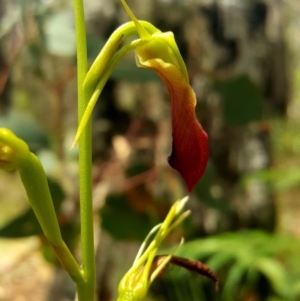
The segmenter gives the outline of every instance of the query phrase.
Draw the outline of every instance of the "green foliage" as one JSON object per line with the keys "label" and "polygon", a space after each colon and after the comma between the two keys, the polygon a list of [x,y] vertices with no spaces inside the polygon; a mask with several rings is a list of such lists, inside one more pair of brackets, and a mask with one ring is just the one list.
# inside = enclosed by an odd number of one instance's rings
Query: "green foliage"
{"label": "green foliage", "polygon": [[0,237],[5,238],[17,238],[30,236],[37,235],[42,235],[43,232],[40,226],[34,213],[30,207],[28,210],[19,216],[14,219],[9,223],[0,229]]}
{"label": "green foliage", "polygon": [[156,73],[151,70],[141,68],[137,68],[135,63],[134,60],[128,60],[122,59],[116,67],[112,73],[112,78],[117,79],[115,80],[134,82],[150,82],[157,81],[160,79],[159,78]]}
{"label": "green foliage", "polygon": [[101,216],[102,228],[108,232],[115,238],[121,240],[138,240],[143,241],[146,236],[151,228],[155,225],[148,214],[139,212],[135,210],[132,206],[130,206],[128,198],[125,194],[115,194],[108,197],[104,206],[100,212]]}
{"label": "green foliage", "polygon": [[218,185],[219,178],[213,162],[209,161],[204,174],[200,181],[196,184],[194,188],[194,192],[198,199],[199,200],[204,203],[209,207],[214,208],[221,211],[225,211],[229,210],[229,202],[225,199],[223,195],[218,196],[214,196],[211,191],[212,191],[213,187],[214,186]]}
{"label": "green foliage", "polygon": [[24,113],[16,112],[11,110],[7,113],[0,116],[0,127],[4,127],[9,129],[15,133],[19,137],[26,142],[31,150],[35,151],[42,148],[49,148],[50,146],[49,138],[46,133],[39,124],[38,124],[32,119]]}
{"label": "green foliage", "polygon": [[242,182],[243,185],[252,180],[258,180],[269,183],[270,185],[269,187],[272,192],[278,192],[282,191],[298,186],[300,183],[300,169],[296,167],[291,167],[289,168],[278,168],[270,169],[254,173],[245,177]]}
{"label": "green foliage", "polygon": [[[204,239],[198,239],[187,243],[180,248],[177,255],[199,260],[206,263],[219,277],[221,290],[218,294],[214,293],[211,284],[205,285],[206,280],[203,281],[202,277],[190,276],[185,272],[176,270],[167,273],[164,281],[168,283],[176,283],[177,289],[173,293],[169,288],[167,300],[178,301],[185,300],[196,301],[214,300],[223,301],[243,301],[252,296],[256,296],[254,300],[267,300],[294,301],[299,300],[299,282],[298,277],[300,273],[300,241],[291,237],[277,234],[270,234],[258,231],[243,231],[239,233],[230,233]],[[196,291],[190,292],[195,287]]]}
{"label": "green foliage", "polygon": [[[17,238],[44,234],[37,219],[32,209],[30,208],[0,229],[0,237],[11,238]],[[51,194],[52,199],[57,213],[59,213],[60,206],[65,196],[64,192],[59,184],[53,180],[48,178],[48,183]]]}
{"label": "green foliage", "polygon": [[44,26],[46,49],[49,54],[60,56],[75,56],[76,52],[74,29],[72,21],[73,17],[71,11],[60,11],[47,17]]}
{"label": "green foliage", "polygon": [[[32,209],[28,208],[27,210],[19,215],[4,226],[0,228],[0,238],[19,238],[31,236],[39,236],[41,239],[41,248],[44,256],[47,261],[54,263],[58,263],[55,253],[47,240],[44,236],[40,225]],[[60,222],[61,233],[64,241],[70,250],[74,251],[77,243],[80,231],[80,226],[71,219]],[[61,216],[61,207],[62,203],[65,198],[65,193],[60,184],[54,180],[48,177],[48,182],[49,188],[55,209],[57,216]]]}
{"label": "green foliage", "polygon": [[260,121],[262,117],[262,106],[264,100],[261,93],[256,85],[246,76],[240,76],[235,78],[223,81],[216,81],[214,84],[213,89],[220,94],[223,101],[223,109],[225,122],[229,125],[234,126],[243,126],[253,121]]}

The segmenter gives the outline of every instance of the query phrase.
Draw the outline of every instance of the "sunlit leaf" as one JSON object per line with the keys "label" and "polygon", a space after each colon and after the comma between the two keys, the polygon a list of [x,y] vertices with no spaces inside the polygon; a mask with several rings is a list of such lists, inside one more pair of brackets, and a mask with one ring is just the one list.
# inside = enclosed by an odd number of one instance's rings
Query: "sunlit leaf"
{"label": "sunlit leaf", "polygon": [[0,229],[0,237],[11,238],[17,238],[30,236],[35,235],[42,235],[42,230],[33,211],[32,212],[31,208],[26,211],[26,212],[22,214]]}
{"label": "sunlit leaf", "polygon": [[[223,195],[222,188],[218,182],[219,178],[215,169],[213,162],[209,161],[207,165],[206,170],[201,179],[195,186],[193,191],[197,197],[199,201],[203,202],[209,207],[214,208],[221,211],[229,211],[229,202],[225,199]],[[213,190],[220,190],[219,196],[217,193],[214,194]]]}
{"label": "sunlit leaf", "polygon": [[38,124],[28,116],[22,113],[17,112],[13,111],[10,111],[5,114],[0,116],[0,127],[4,127],[9,129],[14,132],[17,136],[25,141],[29,146],[32,152],[42,148],[49,148],[50,144],[49,138],[46,133],[39,124]]}
{"label": "sunlit leaf", "polygon": [[223,81],[216,81],[214,84],[213,89],[220,94],[223,101],[223,109],[225,122],[229,125],[234,126],[242,126],[254,121],[260,121],[262,117],[262,106],[264,100],[261,93],[256,85],[246,76],[242,76]]}
{"label": "sunlit leaf", "polygon": [[240,284],[242,281],[243,277],[246,273],[248,269],[248,267],[242,264],[237,263],[233,265],[229,271],[228,275],[226,277],[226,282],[224,286],[223,297],[224,295],[225,300],[232,301],[232,297],[235,296]]}
{"label": "sunlit leaf", "polygon": [[[0,228],[0,237],[13,238],[17,238],[44,234],[33,211],[30,207],[29,209],[24,212],[15,218],[7,224]],[[53,180],[49,179],[48,178],[48,182],[50,191],[56,212],[58,212],[60,208],[61,203],[65,196],[64,192],[59,184]]]}
{"label": "sunlit leaf", "polygon": [[74,56],[76,52],[75,35],[73,20],[72,12],[68,10],[69,11],[61,11],[49,16],[45,22],[44,27],[46,42],[46,48],[49,53],[53,55],[62,56]]}
{"label": "sunlit leaf", "polygon": [[286,295],[288,287],[287,284],[287,274],[283,267],[278,260],[270,258],[260,258],[256,263],[255,265],[258,270],[269,280],[274,290],[275,291],[280,295]]}
{"label": "sunlit leaf", "polygon": [[120,194],[118,195],[112,195],[107,198],[106,203],[100,212],[101,218],[101,226],[115,238],[121,240],[143,240],[146,236],[151,228],[155,226],[155,224],[151,222],[150,216],[144,213],[137,212],[130,206],[127,198],[125,194]]}
{"label": "sunlit leaf", "polygon": [[212,256],[207,260],[207,264],[210,268],[216,272],[223,267],[229,264],[233,263],[234,259],[233,254],[232,254],[228,252],[218,252]]}

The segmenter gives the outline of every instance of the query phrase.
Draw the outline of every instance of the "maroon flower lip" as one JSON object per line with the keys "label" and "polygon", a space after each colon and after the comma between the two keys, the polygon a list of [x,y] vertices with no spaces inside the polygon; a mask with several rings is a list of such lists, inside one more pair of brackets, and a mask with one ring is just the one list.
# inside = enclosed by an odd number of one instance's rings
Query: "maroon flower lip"
{"label": "maroon flower lip", "polygon": [[171,103],[172,135],[173,139],[172,146],[172,152],[168,160],[171,167],[178,171],[183,178],[190,192],[194,186],[202,176],[205,170],[208,161],[209,151],[208,136],[198,121],[195,113],[196,99],[195,94],[191,86],[187,83],[183,74],[175,65],[165,62],[158,58],[143,61],[139,60],[139,66],[151,69],[157,72],[167,86],[170,95]]}

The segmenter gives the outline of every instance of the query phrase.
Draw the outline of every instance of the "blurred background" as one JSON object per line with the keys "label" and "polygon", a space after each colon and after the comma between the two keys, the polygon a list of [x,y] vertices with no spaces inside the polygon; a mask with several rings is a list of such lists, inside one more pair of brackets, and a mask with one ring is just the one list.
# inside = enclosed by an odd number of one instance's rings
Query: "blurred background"
{"label": "blurred background", "polygon": [[[146,19],[163,31],[172,31],[188,68],[191,83],[197,96],[197,115],[210,140],[210,158],[205,174],[192,191],[188,207],[193,211],[190,219],[169,238],[166,249],[178,243],[183,234],[187,241],[178,252],[181,256],[205,262],[220,277],[220,291],[215,293],[213,284],[202,277],[171,266],[164,275],[154,283],[147,300],[176,301],[277,301],[300,300],[300,34],[300,1],[294,0],[127,0],[138,19]],[[139,245],[149,230],[163,219],[172,203],[187,193],[183,182],[177,173],[168,166],[167,159],[171,151],[171,135],[168,93],[158,77],[149,70],[137,69],[133,52],[123,59],[114,71],[97,103],[93,116],[93,183],[96,251],[97,255],[97,301],[115,300],[119,280],[132,263]],[[65,240],[79,260],[79,208],[77,150],[69,150],[77,128],[76,55],[72,1],[54,0],[0,0],[0,127],[8,127],[27,142],[43,163]],[[73,301],[76,289],[53,255],[31,210],[17,172],[0,172],[0,301]],[[118,0],[85,0],[89,62],[91,63],[114,29],[129,20]]]}

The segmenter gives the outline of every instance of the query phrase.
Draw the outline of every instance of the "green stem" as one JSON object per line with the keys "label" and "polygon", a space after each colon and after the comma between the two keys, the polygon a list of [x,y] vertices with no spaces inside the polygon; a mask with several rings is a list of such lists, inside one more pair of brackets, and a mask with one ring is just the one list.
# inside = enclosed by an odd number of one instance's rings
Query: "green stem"
{"label": "green stem", "polygon": [[[129,37],[138,33],[134,23],[135,22],[129,22],[122,25],[114,31],[94,61],[87,73],[83,83],[83,92],[85,96],[89,101],[84,114],[80,120],[79,126],[74,140],[72,145],[72,149],[76,145],[82,132],[90,118],[91,113],[106,82],[116,65],[128,51],[134,49],[144,41],[140,39],[134,41],[124,46],[118,51],[117,50],[122,42]],[[150,23],[145,21],[140,21],[140,22],[148,32],[152,34],[161,32]]]}
{"label": "green stem", "polygon": [[[127,52],[133,49],[143,41],[140,40],[136,40],[124,46],[118,51],[107,65],[105,65],[105,69],[102,74],[98,83],[94,89],[90,98],[84,114],[81,119],[78,128],[73,144],[73,147],[77,142],[85,128],[89,120],[93,110],[100,95],[109,77],[113,71],[117,64]],[[90,91],[86,89],[85,83],[83,87],[85,95],[90,95]]]}
{"label": "green stem", "polygon": [[[85,285],[77,285],[79,301],[94,301],[95,285],[95,261],[94,250],[93,227],[92,191],[92,181],[91,177],[92,163],[91,153],[92,155],[91,138],[91,121],[89,121],[79,140],[79,166],[80,204],[81,228],[81,246],[82,254],[83,270]],[[83,0],[74,0],[74,12],[76,32],[77,50],[77,75],[78,81],[77,85],[78,89],[78,119],[81,120],[87,105],[89,99],[86,96],[83,89],[83,84],[87,71],[87,62],[86,35]]]}
{"label": "green stem", "polygon": [[54,244],[49,241],[56,255],[61,263],[63,267],[69,274],[73,281],[78,284],[84,284],[85,282],[83,276],[82,270],[79,267],[77,262],[68,248],[64,242],[62,244],[58,245]]}
{"label": "green stem", "polygon": [[60,230],[53,204],[50,192],[48,186],[47,179],[42,166],[38,158],[33,153],[29,153],[28,159],[20,161],[19,170],[20,176],[25,188],[31,205],[47,239],[53,248],[64,269],[69,273],[72,279],[76,282],[82,282],[83,278],[79,267],[76,261],[62,239]]}
{"label": "green stem", "polygon": [[74,281],[80,283],[84,282],[82,273],[75,259],[62,239],[61,233],[54,206],[48,184],[47,178],[43,168],[37,156],[30,152],[28,146],[25,142],[14,135],[14,133],[4,128],[0,128],[0,168],[8,171],[16,169],[18,170],[32,208],[46,237],[53,248],[58,258],[65,269]]}
{"label": "green stem", "polygon": [[[133,35],[137,35],[137,30],[133,21],[124,24],[117,28],[111,35],[103,47],[90,68],[84,81],[84,89],[90,93],[94,90],[97,84],[102,77],[103,74],[106,70],[107,65],[110,61],[115,52],[121,43],[128,38]],[[150,34],[156,33],[160,31],[150,23],[145,21],[140,21],[140,22]]]}

